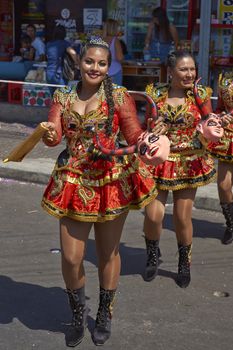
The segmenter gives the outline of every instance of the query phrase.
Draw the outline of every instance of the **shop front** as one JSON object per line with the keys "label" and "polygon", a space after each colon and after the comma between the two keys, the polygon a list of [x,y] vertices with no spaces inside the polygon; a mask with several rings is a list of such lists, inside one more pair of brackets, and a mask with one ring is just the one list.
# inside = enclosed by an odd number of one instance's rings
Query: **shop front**
{"label": "shop front", "polygon": [[[78,51],[80,43],[90,34],[101,35],[102,23],[109,17],[117,19],[120,25],[120,37],[126,43],[127,51],[123,65],[124,85],[130,89],[142,90],[148,82],[167,82],[167,77],[165,65],[161,63],[157,56],[146,56],[144,50],[145,38],[152,11],[156,6],[162,6],[167,12],[169,19],[177,28],[180,40],[179,47],[190,49],[197,59],[201,44],[199,40],[200,36],[201,0],[156,0],[152,1],[142,0],[88,0],[58,0],[55,7],[53,0],[22,1],[2,0],[0,4],[0,79],[7,79],[16,80],[24,80],[30,67],[25,67],[24,63],[17,67],[12,65],[12,69],[7,68],[3,65],[11,62],[13,56],[17,56],[19,51],[20,36],[24,31],[28,23],[33,23],[37,29],[37,35],[42,37],[46,41],[50,40],[53,27],[59,24],[66,26],[68,40]],[[232,34],[233,30],[233,0],[212,0],[211,5],[210,58],[208,63],[209,83],[215,89],[218,73],[223,70],[232,70],[233,58]],[[37,69],[44,67],[33,67]]]}

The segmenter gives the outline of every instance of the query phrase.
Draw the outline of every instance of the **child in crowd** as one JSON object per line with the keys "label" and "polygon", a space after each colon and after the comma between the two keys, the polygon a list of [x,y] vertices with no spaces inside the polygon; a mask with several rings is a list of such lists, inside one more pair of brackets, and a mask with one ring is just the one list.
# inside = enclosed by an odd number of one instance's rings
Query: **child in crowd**
{"label": "child in crowd", "polygon": [[34,60],[35,54],[35,50],[31,45],[32,41],[29,35],[25,34],[21,37],[20,44],[21,42],[21,45],[20,52],[23,60]]}

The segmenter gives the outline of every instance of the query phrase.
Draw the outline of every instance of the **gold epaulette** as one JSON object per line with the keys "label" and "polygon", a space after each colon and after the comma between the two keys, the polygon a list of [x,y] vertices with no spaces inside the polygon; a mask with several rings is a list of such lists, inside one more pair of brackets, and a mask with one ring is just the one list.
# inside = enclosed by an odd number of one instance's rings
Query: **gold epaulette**
{"label": "gold epaulette", "polygon": [[225,72],[223,75],[222,72],[219,76],[219,81],[218,79],[219,87],[220,89],[224,89],[229,86],[229,85],[233,83],[233,71],[229,72]]}
{"label": "gold epaulette", "polygon": [[53,100],[55,103],[59,103],[63,106],[66,104],[68,97],[71,102],[73,102],[76,98],[76,86],[67,86],[60,88],[56,89],[53,96]]}
{"label": "gold epaulette", "polygon": [[160,83],[155,85],[152,83],[147,85],[145,91],[148,95],[152,97],[155,102],[158,102],[164,99],[167,95],[169,86],[165,83],[166,84],[162,84]]}
{"label": "gold epaulette", "polygon": [[[203,102],[207,100],[209,100],[212,95],[213,91],[210,87],[199,84],[200,85],[197,85],[198,90],[198,94],[200,98]],[[193,95],[193,90],[188,90],[187,93],[187,97],[191,99],[194,103],[195,102],[194,93]]]}

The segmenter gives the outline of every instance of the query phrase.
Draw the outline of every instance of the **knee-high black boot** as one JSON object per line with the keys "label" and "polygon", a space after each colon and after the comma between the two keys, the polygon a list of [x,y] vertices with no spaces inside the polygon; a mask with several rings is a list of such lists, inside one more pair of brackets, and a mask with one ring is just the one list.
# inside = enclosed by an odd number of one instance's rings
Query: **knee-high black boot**
{"label": "knee-high black boot", "polygon": [[223,245],[224,244],[230,244],[233,240],[233,203],[220,203],[222,210],[224,216],[226,220],[226,228],[223,236],[221,241]]}
{"label": "knee-high black boot", "polygon": [[150,240],[145,237],[146,248],[147,252],[147,259],[145,271],[145,275],[144,277],[145,281],[150,281],[154,279],[157,275],[158,274],[159,258],[161,256],[160,251],[159,244],[159,240]]}
{"label": "knee-high black boot", "polygon": [[74,347],[81,343],[82,339],[83,339],[87,321],[87,317],[89,310],[85,303],[85,289],[86,288],[82,287],[79,289],[75,290],[71,290],[67,289],[66,292],[68,296],[69,302],[72,312],[73,316],[72,317],[72,323],[66,335],[66,345],[70,347]]}
{"label": "knee-high black boot", "polygon": [[190,268],[191,262],[191,258],[192,244],[185,246],[178,244],[179,259],[178,268],[178,273],[176,283],[182,288],[186,288],[189,284],[191,280]]}
{"label": "knee-high black boot", "polygon": [[96,345],[103,345],[109,338],[111,334],[111,323],[113,307],[114,299],[116,291],[117,290],[106,290],[101,287],[100,286],[99,302],[99,306],[97,314],[95,326],[92,337],[93,341]]}

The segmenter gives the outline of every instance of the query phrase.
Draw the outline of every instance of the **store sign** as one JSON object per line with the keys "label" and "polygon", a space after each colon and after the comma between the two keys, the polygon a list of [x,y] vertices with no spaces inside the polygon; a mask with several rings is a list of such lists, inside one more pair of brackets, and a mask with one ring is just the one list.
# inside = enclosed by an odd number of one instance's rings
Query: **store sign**
{"label": "store sign", "polygon": [[83,22],[84,26],[91,27],[98,27],[102,26],[102,8],[84,8],[83,11]]}
{"label": "store sign", "polygon": [[218,17],[222,24],[233,24],[233,0],[219,0],[218,13]]}
{"label": "store sign", "polygon": [[70,17],[70,10],[66,8],[65,8],[61,10],[61,17],[63,18],[57,19],[55,20],[56,26],[61,25],[68,29],[76,29],[76,20],[68,17]]}

